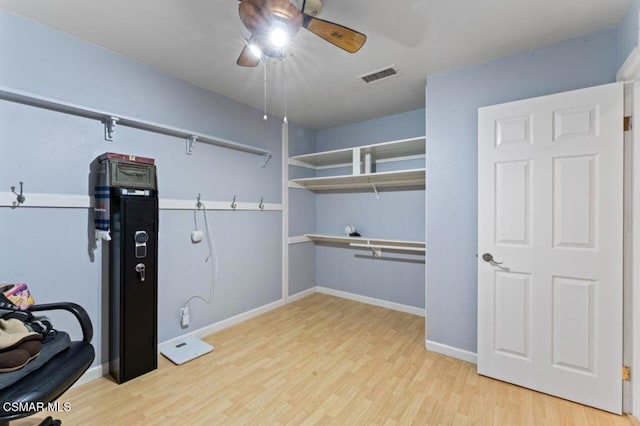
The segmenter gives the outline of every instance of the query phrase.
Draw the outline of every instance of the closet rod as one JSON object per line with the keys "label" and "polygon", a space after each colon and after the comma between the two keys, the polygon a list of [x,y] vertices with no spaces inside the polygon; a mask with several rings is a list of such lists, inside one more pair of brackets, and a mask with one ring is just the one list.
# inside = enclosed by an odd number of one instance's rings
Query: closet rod
{"label": "closet rod", "polygon": [[357,247],[377,249],[399,250],[403,251],[407,251],[426,252],[426,248],[422,247],[401,246],[401,245],[396,246],[394,245],[381,245],[375,244],[353,243],[348,244],[353,247]]}
{"label": "closet rod", "polygon": [[256,147],[224,139],[158,123],[120,115],[44,96],[4,86],[0,86],[0,99],[64,113],[97,120],[106,123],[116,119],[116,126],[120,125],[186,139],[196,137],[198,142],[206,143],[230,149],[263,156],[263,168],[273,154],[269,151]]}

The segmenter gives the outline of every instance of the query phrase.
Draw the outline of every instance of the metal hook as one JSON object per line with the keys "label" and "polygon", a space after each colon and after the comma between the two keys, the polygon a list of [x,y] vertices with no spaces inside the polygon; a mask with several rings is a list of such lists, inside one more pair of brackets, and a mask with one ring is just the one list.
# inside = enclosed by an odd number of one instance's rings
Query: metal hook
{"label": "metal hook", "polygon": [[23,194],[23,182],[21,181],[19,182],[20,186],[20,191],[18,194],[15,190],[15,186],[11,186],[11,190],[16,196],[16,205],[20,205],[24,203],[26,199],[24,195]]}
{"label": "metal hook", "polygon": [[199,209],[202,208],[203,204],[201,202],[201,195],[202,194],[198,193],[196,207],[197,208]]}
{"label": "metal hook", "polygon": [[263,196],[262,198],[261,196],[261,199],[258,207],[259,207],[260,210],[264,210]]}
{"label": "metal hook", "polygon": [[237,206],[236,201],[236,197],[234,194],[233,199],[231,204],[231,208],[234,210],[235,210]]}

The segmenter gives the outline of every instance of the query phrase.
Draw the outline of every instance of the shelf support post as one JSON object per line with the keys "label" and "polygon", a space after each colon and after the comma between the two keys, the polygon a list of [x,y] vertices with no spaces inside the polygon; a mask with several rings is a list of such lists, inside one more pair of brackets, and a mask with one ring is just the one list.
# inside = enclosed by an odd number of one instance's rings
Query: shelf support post
{"label": "shelf support post", "polygon": [[352,157],[352,173],[355,177],[355,175],[360,175],[361,173],[361,151],[360,147],[355,147],[357,148],[353,148]]}

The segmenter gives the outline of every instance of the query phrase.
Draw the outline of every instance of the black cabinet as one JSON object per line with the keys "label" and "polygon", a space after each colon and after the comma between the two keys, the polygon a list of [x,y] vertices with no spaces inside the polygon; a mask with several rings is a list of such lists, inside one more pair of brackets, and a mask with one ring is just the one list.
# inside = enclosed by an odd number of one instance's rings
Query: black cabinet
{"label": "black cabinet", "polygon": [[[122,383],[144,374],[157,368],[157,317],[158,199],[155,187],[155,166],[124,163],[106,165],[102,170],[112,170],[109,192],[111,240],[108,244],[109,298],[109,370],[117,383]],[[119,181],[113,178],[123,171],[127,173],[135,173],[138,178],[140,173],[153,174],[153,190],[146,184],[142,185],[129,181]],[[128,187],[114,186],[124,184],[132,185]]]}

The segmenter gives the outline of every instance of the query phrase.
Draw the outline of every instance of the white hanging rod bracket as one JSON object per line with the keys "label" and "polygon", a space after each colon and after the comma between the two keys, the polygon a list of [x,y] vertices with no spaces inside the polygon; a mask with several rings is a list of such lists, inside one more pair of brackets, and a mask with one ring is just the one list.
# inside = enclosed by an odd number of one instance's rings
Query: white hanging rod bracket
{"label": "white hanging rod bracket", "polygon": [[380,199],[380,197],[377,189],[375,185],[372,185],[372,187],[373,189],[377,199]]}
{"label": "white hanging rod bracket", "polygon": [[267,165],[272,156],[272,154],[270,153],[266,153],[262,155],[262,159],[261,166],[263,168],[265,168]]}
{"label": "white hanging rod bracket", "polygon": [[113,141],[115,130],[116,125],[119,120],[119,118],[112,116],[111,116],[104,121],[105,127],[105,140],[109,141]]}
{"label": "white hanging rod bracket", "polygon": [[356,247],[360,247],[369,248],[372,250],[372,254],[374,258],[382,258],[382,246],[372,245],[370,241],[367,241],[366,244],[350,243],[350,246]]}
{"label": "white hanging rod bracket", "polygon": [[187,155],[191,155],[193,151],[194,146],[198,138],[197,137],[192,135],[193,136],[189,136],[186,140],[186,153]]}

